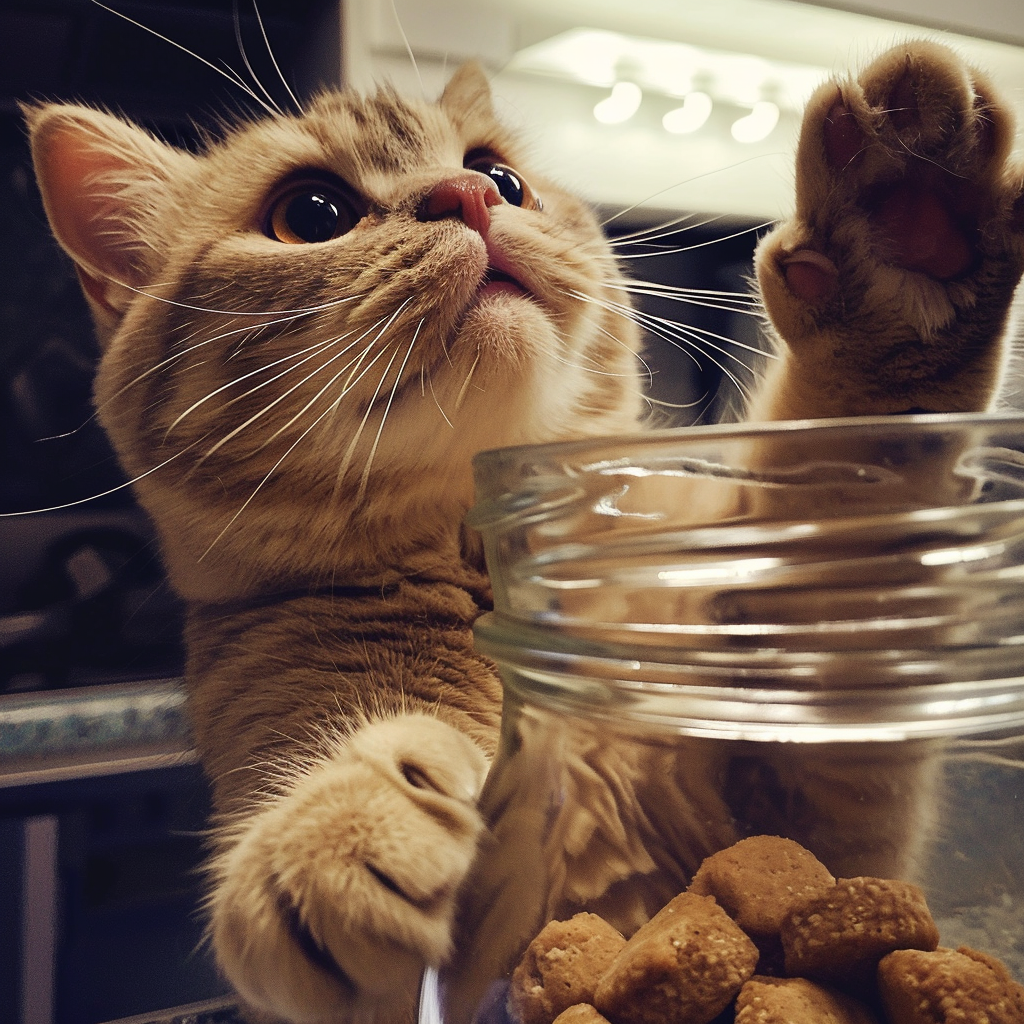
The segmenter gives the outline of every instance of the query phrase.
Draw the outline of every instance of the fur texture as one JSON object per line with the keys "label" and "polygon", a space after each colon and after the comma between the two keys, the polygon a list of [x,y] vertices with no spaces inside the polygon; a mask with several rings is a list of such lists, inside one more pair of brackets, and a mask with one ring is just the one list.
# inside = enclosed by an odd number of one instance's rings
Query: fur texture
{"label": "fur texture", "polygon": [[[622,280],[594,218],[580,202],[531,172],[517,142],[495,120],[483,74],[471,66],[458,71],[437,105],[405,100],[386,90],[368,99],[328,92],[303,113],[244,125],[197,156],[174,150],[127,123],[85,107],[47,105],[27,110],[37,171],[53,231],[74,259],[105,349],[96,387],[97,411],[158,530],[171,581],[188,602],[188,682],[194,730],[219,813],[211,862],[210,929],[219,961],[236,989],[258,1012],[300,1023],[409,1019],[421,969],[450,955],[456,892],[472,862],[483,824],[475,805],[497,737],[501,693],[492,665],[472,650],[471,624],[490,599],[478,546],[461,524],[471,498],[470,457],[482,448],[636,430],[640,422],[639,335],[631,321],[613,310]],[[796,214],[763,241],[756,260],[762,298],[778,333],[779,356],[748,412],[753,419],[988,408],[1003,376],[1007,310],[1024,262],[1021,168],[1007,163],[1013,128],[984,79],[940,47],[914,44],[887,54],[855,80],[825,85],[810,103],[798,154]],[[326,205],[340,211],[338,227],[314,219],[310,240],[303,216]],[[821,799],[820,772],[785,783]]]}

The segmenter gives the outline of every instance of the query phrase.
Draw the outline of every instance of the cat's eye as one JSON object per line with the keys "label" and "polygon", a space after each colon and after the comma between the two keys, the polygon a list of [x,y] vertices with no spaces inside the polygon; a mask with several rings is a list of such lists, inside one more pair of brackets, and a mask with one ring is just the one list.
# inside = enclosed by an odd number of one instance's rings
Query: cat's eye
{"label": "cat's eye", "polygon": [[465,163],[466,168],[485,174],[495,183],[503,200],[511,205],[524,208],[538,210],[542,209],[541,199],[535,194],[522,176],[512,168],[502,163],[489,154],[475,155],[471,153]]}
{"label": "cat's eye", "polygon": [[356,201],[341,187],[325,181],[302,181],[291,184],[281,191],[272,201],[266,218],[264,232],[271,238],[289,244],[313,244],[329,241],[349,232],[364,215]]}

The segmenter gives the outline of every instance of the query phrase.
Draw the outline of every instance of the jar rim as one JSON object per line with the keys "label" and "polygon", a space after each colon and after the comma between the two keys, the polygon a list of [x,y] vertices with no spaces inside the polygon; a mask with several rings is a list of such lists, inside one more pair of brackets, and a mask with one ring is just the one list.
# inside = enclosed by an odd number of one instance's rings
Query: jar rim
{"label": "jar rim", "polygon": [[710,440],[775,437],[789,437],[855,434],[867,435],[891,430],[895,427],[927,433],[958,427],[980,426],[989,429],[1007,428],[1024,429],[1024,412],[951,412],[839,417],[831,419],[809,419],[711,424],[643,430],[630,433],[508,446],[483,450],[474,456],[473,464],[481,470],[513,461],[520,461],[545,452],[554,456],[588,452],[626,445],[653,448],[669,445],[701,444]]}
{"label": "jar rim", "polygon": [[[1024,673],[1019,671],[1024,649],[1015,646],[964,653],[967,668],[973,655],[1004,654],[1003,663],[989,666],[995,672],[987,677],[900,684],[848,687],[816,686],[809,662],[794,659],[788,668],[768,675],[757,665],[723,667],[721,684],[687,681],[686,672],[672,659],[646,658],[652,651],[636,652],[559,636],[558,632],[493,612],[480,616],[474,627],[476,648],[498,664],[507,696],[582,718],[694,736],[779,742],[900,741],[986,734],[1024,728]],[[891,652],[897,682],[906,670],[907,652]],[[706,664],[697,664],[694,678],[706,680],[712,674]]]}

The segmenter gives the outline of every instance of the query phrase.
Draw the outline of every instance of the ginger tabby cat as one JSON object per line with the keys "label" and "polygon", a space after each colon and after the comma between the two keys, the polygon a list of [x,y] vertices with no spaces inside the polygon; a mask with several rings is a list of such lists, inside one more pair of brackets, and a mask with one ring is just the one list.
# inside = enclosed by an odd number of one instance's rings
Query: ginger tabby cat
{"label": "ginger tabby cat", "polygon": [[[189,605],[187,682],[194,733],[217,805],[208,912],[219,965],[257,1017],[299,1022],[411,1020],[421,969],[451,955],[456,896],[483,827],[475,805],[496,742],[501,696],[493,665],[473,651],[471,626],[490,598],[478,544],[462,524],[472,497],[470,457],[481,448],[632,431],[643,422],[638,328],[614,309],[621,272],[590,211],[530,168],[518,142],[496,119],[483,73],[470,65],[457,72],[437,104],[402,99],[386,89],[369,98],[326,92],[301,112],[242,125],[197,156],[170,147],[123,120],[75,105],[27,108],[37,174],[54,233],[74,260],[105,351],[96,384],[97,412],[158,531],[170,580]],[[990,408],[1008,363],[1008,312],[1024,263],[1023,169],[1010,162],[1012,119],[984,77],[935,44],[909,44],[888,52],[854,79],[822,85],[808,106],[797,158],[796,213],[761,242],[756,259],[760,292],[777,334],[778,355],[746,414],[751,420]]]}

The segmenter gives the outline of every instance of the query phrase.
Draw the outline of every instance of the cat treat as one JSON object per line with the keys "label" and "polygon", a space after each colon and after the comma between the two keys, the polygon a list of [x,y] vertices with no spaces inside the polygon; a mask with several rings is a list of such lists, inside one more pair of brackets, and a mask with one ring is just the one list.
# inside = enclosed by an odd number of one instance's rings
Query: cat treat
{"label": "cat treat", "polygon": [[[920,888],[903,881],[864,877],[834,880],[825,866],[797,842],[772,836],[755,836],[705,859],[687,891],[677,896],[621,946],[610,962],[583,963],[590,947],[606,958],[610,950],[603,937],[614,930],[594,914],[579,914],[569,922],[548,924],[533,942],[512,977],[507,1007],[516,1024],[663,1024],[709,1024],[731,1008],[737,1024],[1024,1024],[1024,990],[997,959],[964,947],[956,951],[939,947],[939,934]],[[538,958],[571,964],[571,971],[537,970]],[[572,998],[589,986],[593,999]],[[586,978],[585,986],[566,980]]]}
{"label": "cat treat", "polygon": [[861,877],[840,880],[829,891],[798,903],[783,922],[781,932],[787,973],[859,989],[872,982],[881,958],[892,951],[911,949],[930,951],[938,946],[939,934],[920,888],[906,882]]}
{"label": "cat treat", "polygon": [[1020,1024],[1024,1019],[1024,987],[1014,982],[1003,964],[994,958],[962,946],[959,950],[939,949],[932,951],[900,950],[890,953],[879,963],[878,980],[882,1001],[891,1024],[939,1024],[946,1021],[983,1022],[990,1024]]}
{"label": "cat treat", "polygon": [[735,1024],[877,1024],[877,1018],[867,1007],[845,994],[802,978],[780,978],[757,976],[744,985],[736,1002]]}
{"label": "cat treat", "polygon": [[761,971],[769,961],[776,967],[771,973],[782,973],[783,951],[780,934],[783,922],[796,902],[829,891],[835,884],[835,878],[816,857],[793,840],[765,835],[748,838],[705,859],[689,886],[688,891],[713,897],[756,944],[761,954]]}
{"label": "cat treat", "polygon": [[688,892],[678,895],[637,932],[624,947],[595,988],[595,1007],[614,1024],[674,1024],[681,1021],[705,1024],[725,1009],[754,971],[758,958],[757,947],[712,898]]}
{"label": "cat treat", "polygon": [[509,996],[510,1010],[515,1018],[525,1024],[546,1024],[565,1010],[577,1004],[592,1004],[597,983],[626,944],[626,940],[619,932],[596,914],[581,913],[566,922],[552,921],[532,941],[514,974]]}

